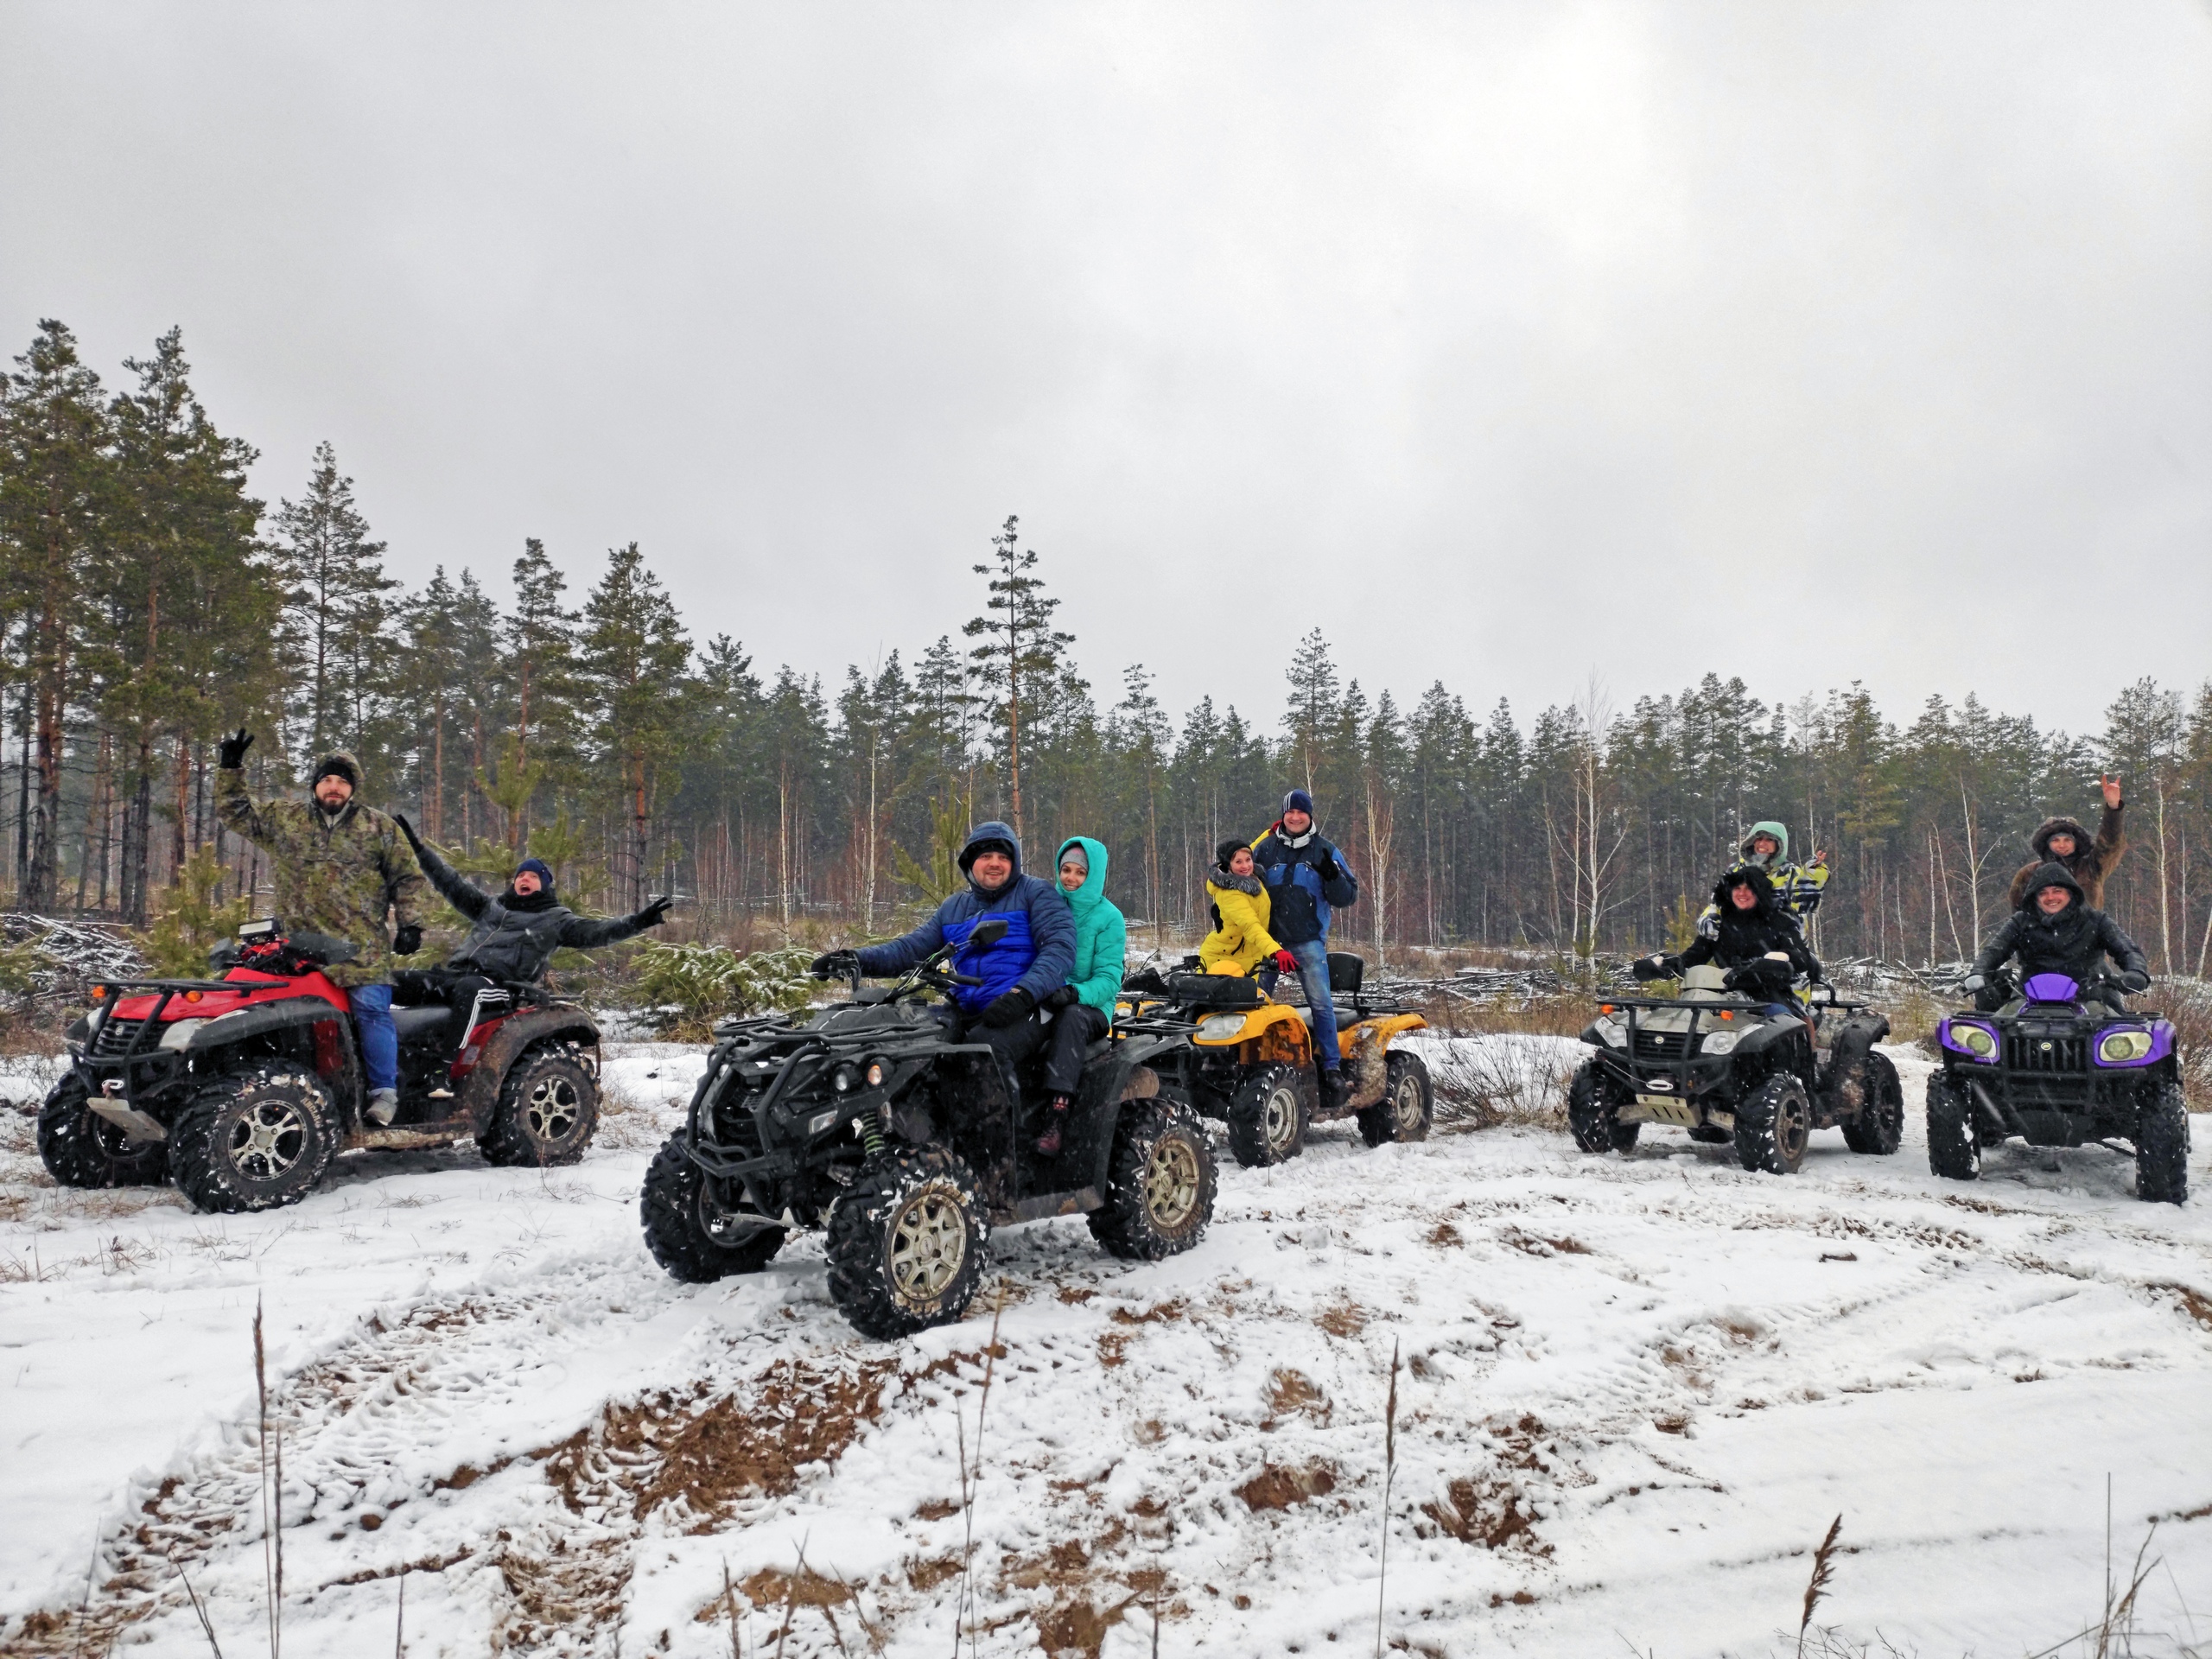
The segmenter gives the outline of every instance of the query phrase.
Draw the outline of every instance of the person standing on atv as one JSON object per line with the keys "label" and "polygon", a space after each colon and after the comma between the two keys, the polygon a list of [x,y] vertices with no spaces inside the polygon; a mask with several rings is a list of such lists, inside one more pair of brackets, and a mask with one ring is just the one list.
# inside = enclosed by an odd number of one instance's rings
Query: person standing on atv
{"label": "person standing on atv", "polygon": [[352,960],[324,969],[331,982],[346,989],[359,1044],[367,1090],[365,1115],[378,1126],[391,1123],[397,1110],[397,1033],[391,1016],[391,957],[414,954],[423,940],[418,904],[424,878],[411,848],[391,818],[360,803],[361,766],[351,753],[335,750],[316,760],[309,780],[310,799],[253,801],[243,776],[244,756],[255,737],[243,728],[220,743],[215,795],[218,817],[228,829],[269,853],[278,918],[289,930],[320,933],[353,946]]}
{"label": "person standing on atv", "polygon": [[[925,924],[899,939],[855,950],[834,951],[816,958],[810,970],[822,979],[854,969],[872,976],[896,976],[949,944],[957,947],[948,968],[983,982],[954,989],[948,1012],[956,1040],[980,1039],[994,1049],[1012,1100],[1020,1101],[1017,1066],[1039,1046],[1045,1034],[1038,1009],[1044,999],[1066,983],[1076,957],[1076,926],[1067,898],[1054,884],[1021,873],[1020,849],[1012,828],[1001,821],[988,821],[973,827],[957,860],[966,886],[946,899]],[[1004,921],[1007,931],[993,943],[974,950],[958,949],[986,918]]]}
{"label": "person standing on atv", "polygon": [[[2026,897],[1975,958],[1971,974],[1962,984],[1983,1012],[1996,1012],[2004,1001],[1996,975],[2008,959],[2018,957],[2023,982],[2039,974],[2057,973],[2074,980],[2086,994],[2106,957],[2119,965],[2120,988],[2138,994],[2150,986],[2146,958],[2139,948],[2106,913],[2086,902],[2083,883],[2062,863],[2053,861],[2038,867],[2026,880]],[[2117,995],[2107,995],[2115,1011],[2126,1012]]]}
{"label": "person standing on atv", "polygon": [[2062,816],[2044,820],[2031,838],[2031,859],[2017,872],[2010,888],[2010,902],[2016,912],[2028,902],[2031,884],[2044,867],[2053,862],[2063,866],[2079,885],[2083,905],[2094,911],[2102,909],[2104,882],[2127,847],[2122,820],[2125,804],[2119,775],[2107,775],[2101,779],[2103,809],[2098,830],[2093,840],[2080,823]]}
{"label": "person standing on atv", "polygon": [[1071,913],[1075,931],[1074,959],[1065,983],[1045,997],[1043,1006],[1053,1012],[1044,1077],[1052,1094],[1046,1128],[1035,1142],[1039,1154],[1055,1157],[1061,1149],[1064,1117],[1080,1084],[1086,1049],[1110,1027],[1122,984],[1127,947],[1126,918],[1104,894],[1109,863],[1108,849],[1094,839],[1075,836],[1062,842],[1058,856],[1059,884]]}
{"label": "person standing on atv", "polygon": [[[1324,1104],[1332,1109],[1342,1106],[1349,1092],[1342,1076],[1339,1042],[1327,963],[1327,940],[1332,912],[1357,903],[1358,885],[1337,848],[1315,830],[1312,795],[1295,787],[1285,795],[1281,818],[1253,846],[1255,865],[1270,898],[1269,932],[1293,957],[1311,1011]],[[1262,974],[1263,980],[1272,985],[1273,974]]]}
{"label": "person standing on atv", "polygon": [[402,976],[410,988],[432,1000],[445,1000],[465,1022],[479,992],[497,983],[537,983],[556,948],[594,949],[617,943],[663,923],[674,900],[664,895],[630,916],[606,919],[585,918],[556,900],[551,868],[537,857],[523,859],[502,893],[488,894],[448,865],[431,845],[420,838],[404,815],[394,815],[425,875],[441,895],[473,925],[462,945],[437,969],[416,970]]}
{"label": "person standing on atv", "polygon": [[1199,945],[1201,969],[1211,974],[1247,976],[1269,959],[1277,972],[1297,972],[1296,958],[1268,932],[1273,906],[1266,886],[1256,874],[1253,849],[1233,837],[1217,845],[1215,867],[1207,874],[1206,892],[1214,927]]}
{"label": "person standing on atv", "polygon": [[[1808,862],[1802,867],[1789,861],[1789,829],[1779,821],[1758,821],[1743,840],[1726,874],[1748,868],[1764,873],[1774,892],[1778,912],[1801,921],[1816,911],[1830,874],[1824,851],[1816,849]],[[1707,906],[1699,917],[1698,931],[1701,937],[1710,937],[1722,913],[1718,902]]]}
{"label": "person standing on atv", "polygon": [[1656,954],[1634,963],[1631,970],[1637,979],[1678,978],[1687,969],[1711,963],[1728,971],[1732,984],[1765,1001],[1769,1014],[1803,1016],[1803,1008],[1789,997],[1796,978],[1801,974],[1817,984],[1823,972],[1795,919],[1783,911],[1774,887],[1764,870],[1749,864],[1724,874],[1713,890],[1712,903],[1716,919],[1711,934],[1702,932],[1679,957]]}

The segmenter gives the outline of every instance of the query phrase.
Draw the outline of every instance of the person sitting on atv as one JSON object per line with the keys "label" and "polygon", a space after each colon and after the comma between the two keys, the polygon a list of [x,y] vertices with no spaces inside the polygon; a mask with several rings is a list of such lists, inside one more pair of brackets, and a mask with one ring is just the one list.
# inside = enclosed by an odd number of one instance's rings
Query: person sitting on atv
{"label": "person sitting on atv", "polygon": [[1342,1106],[1350,1091],[1341,1073],[1341,1057],[1327,962],[1327,940],[1332,911],[1356,904],[1359,887],[1338,849],[1315,831],[1313,797],[1304,789],[1294,788],[1286,794],[1280,820],[1253,845],[1255,864],[1271,901],[1269,931],[1294,957],[1312,1015],[1324,1103],[1332,1109]]}
{"label": "person sitting on atv", "polygon": [[973,827],[957,860],[967,886],[947,898],[925,924],[896,940],[854,950],[834,951],[816,958],[810,970],[821,979],[855,970],[871,976],[897,976],[947,945],[964,946],[970,934],[986,918],[1004,920],[1007,929],[995,942],[975,950],[957,949],[949,966],[953,972],[982,979],[982,985],[957,987],[945,1013],[957,1040],[979,1040],[994,1049],[1011,1099],[1020,1099],[1017,1065],[1034,1052],[1045,1035],[1038,1008],[1044,999],[1066,983],[1076,957],[1076,925],[1067,899],[1052,883],[1022,874],[1015,833],[1003,822],[988,821]]}
{"label": "person sitting on atv", "polygon": [[1046,1129],[1034,1144],[1039,1154],[1055,1157],[1061,1148],[1064,1116],[1080,1084],[1087,1046],[1108,1031],[1121,988],[1127,948],[1126,918],[1104,894],[1109,863],[1108,849],[1094,839],[1075,836],[1064,842],[1058,852],[1058,880],[1072,916],[1075,931],[1074,959],[1065,983],[1044,998],[1044,1006],[1054,1011],[1044,1074],[1052,1096]]}
{"label": "person sitting on atv", "polygon": [[1215,867],[1207,874],[1206,889],[1213,929],[1200,944],[1198,955],[1202,969],[1207,973],[1246,976],[1270,959],[1276,972],[1297,972],[1297,959],[1268,932],[1273,906],[1267,887],[1257,876],[1252,848],[1232,837],[1217,845]]}
{"label": "person sitting on atv", "polygon": [[2030,839],[2031,859],[2017,872],[2010,887],[2010,903],[2016,912],[2028,902],[2031,882],[2045,865],[2055,862],[2065,868],[2080,886],[2082,903],[2089,909],[2102,909],[2104,882],[2127,847],[2122,820],[2124,803],[2120,776],[2101,777],[2103,809],[2098,830],[2093,840],[2080,823],[2063,816],[2044,820]]}
{"label": "person sitting on atv", "polygon": [[427,1001],[446,1001],[465,1023],[479,992],[496,983],[535,983],[541,979],[554,951],[559,948],[594,949],[624,940],[663,923],[674,900],[664,895],[630,916],[608,919],[585,918],[556,900],[551,868],[537,858],[524,858],[502,893],[488,894],[448,865],[431,845],[419,837],[404,815],[394,816],[433,887],[473,925],[463,943],[440,968],[401,975],[402,988]]}
{"label": "person sitting on atv", "polygon": [[1678,957],[1657,954],[1636,963],[1631,969],[1637,979],[1678,978],[1687,969],[1711,963],[1727,970],[1738,988],[1765,1001],[1769,1014],[1802,1015],[1802,1007],[1790,995],[1798,974],[1819,983],[1823,973],[1795,919],[1783,911],[1773,886],[1764,869],[1746,864],[1723,875],[1714,887],[1712,902],[1718,918],[1711,935],[1702,933]]}
{"label": "person sitting on atv", "polygon": [[[1809,862],[1801,867],[1789,861],[1789,830],[1778,821],[1757,822],[1739,846],[1737,858],[1728,866],[1726,874],[1748,868],[1763,871],[1774,889],[1778,912],[1801,921],[1816,911],[1830,874],[1824,851],[1815,849]],[[1700,935],[1710,938],[1722,914],[1718,903],[1708,905],[1699,918],[1698,930]]]}
{"label": "person sitting on atv", "polygon": [[[2056,861],[2041,865],[2027,881],[2027,897],[1979,953],[1964,986],[1983,1012],[1998,1012],[2004,1001],[1997,974],[2008,959],[2018,957],[2023,982],[2041,973],[2065,975],[2088,993],[2093,978],[2107,957],[2118,964],[2120,988],[2132,994],[2147,989],[2150,982],[2145,955],[2105,912],[2086,903],[2083,886],[2074,873]],[[2107,999],[2118,1013],[2126,1011],[2118,994],[2107,991]]]}
{"label": "person sitting on atv", "polygon": [[[397,1113],[398,1045],[391,1013],[391,957],[414,954],[423,938],[418,906],[423,876],[413,852],[392,819],[358,801],[362,770],[353,754],[336,750],[316,760],[309,779],[310,800],[253,801],[243,776],[244,756],[255,738],[243,728],[220,742],[215,792],[217,815],[225,826],[269,853],[278,918],[289,930],[320,933],[353,946],[352,959],[325,967],[330,982],[346,989],[359,1042],[366,1088],[365,1115],[378,1125],[390,1124]],[[386,936],[387,916],[395,930]]]}

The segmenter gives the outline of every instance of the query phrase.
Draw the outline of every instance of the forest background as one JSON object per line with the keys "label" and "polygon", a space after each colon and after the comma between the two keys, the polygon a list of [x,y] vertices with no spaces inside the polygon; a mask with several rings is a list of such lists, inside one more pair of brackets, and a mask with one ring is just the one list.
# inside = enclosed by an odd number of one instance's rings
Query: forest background
{"label": "forest background", "polygon": [[[1599,679],[1570,707],[1472,710],[1442,682],[1408,695],[1342,677],[1319,626],[1262,665],[1225,615],[1223,691],[1173,719],[1136,664],[1102,687],[1083,677],[1074,632],[1016,518],[979,531],[974,566],[914,575],[975,596],[967,629],[848,668],[838,683],[764,663],[760,640],[694,637],[637,543],[609,550],[595,581],[575,593],[538,540],[519,536],[512,561],[399,583],[328,444],[273,511],[247,493],[254,452],[200,406],[175,330],[124,363],[130,385],[103,385],[63,323],[46,321],[0,388],[0,866],[18,910],[146,923],[188,869],[213,883],[212,901],[267,893],[266,868],[213,814],[213,741],[240,724],[261,734],[249,761],[257,793],[297,790],[313,755],[345,747],[363,760],[367,796],[492,876],[528,851],[549,860],[572,902],[626,909],[656,891],[680,896],[679,935],[753,946],[892,930],[952,887],[951,855],[972,818],[1011,818],[1033,865],[1077,831],[1106,841],[1138,946],[1203,926],[1203,874],[1219,838],[1264,830],[1288,785],[1306,785],[1365,885],[1347,934],[1368,950],[1514,945],[1561,955],[1652,947],[1679,931],[1751,821],[1784,820],[1799,855],[1825,847],[1835,873],[1815,935],[1822,954],[1923,964],[1967,957],[1998,916],[2034,824],[2060,811],[2094,825],[2099,772],[2124,775],[2133,845],[2106,898],[2163,973],[2202,974],[2212,944],[2212,682],[2186,695],[2114,667],[2103,730],[2078,735],[1938,696],[1892,719],[1858,685],[1770,703],[1733,677],[1616,702]],[[1961,631],[1961,647],[2034,649]]]}

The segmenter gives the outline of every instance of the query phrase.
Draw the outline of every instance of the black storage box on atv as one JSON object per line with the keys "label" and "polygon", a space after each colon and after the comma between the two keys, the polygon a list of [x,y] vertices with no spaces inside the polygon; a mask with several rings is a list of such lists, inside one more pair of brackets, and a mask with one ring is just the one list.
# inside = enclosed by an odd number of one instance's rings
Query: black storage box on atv
{"label": "black storage box on atv", "polygon": [[339,1151],[424,1148],[474,1138],[489,1162],[551,1166],[579,1160],[596,1127],[599,1033],[587,1013],[520,984],[481,992],[464,1018],[444,1004],[392,1010],[400,1043],[400,1112],[389,1127],[365,1118],[365,1079],[346,995],[321,971],[350,956],[349,945],[261,920],[213,953],[221,979],[124,979],[94,986],[94,1008],[69,1028],[70,1069],[48,1096],[36,1131],[42,1160],[57,1182],[77,1188],[156,1184],[168,1178],[201,1211],[248,1212],[298,1202],[321,1181]]}
{"label": "black storage box on atv", "polygon": [[[1160,1064],[1189,1042],[1188,1024],[1157,1019],[1122,1019],[1091,1048],[1057,1157],[1043,1157],[986,1044],[953,1041],[938,1011],[912,999],[920,992],[976,982],[945,970],[942,950],[887,990],[863,992],[797,1025],[780,1014],[738,1020],[720,1028],[682,1131],[665,1142],[646,1175],[640,1216],[649,1251],[677,1279],[699,1283],[765,1268],[792,1230],[824,1228],[830,1294],[854,1327],[873,1338],[897,1337],[959,1319],[981,1283],[991,1227],[1083,1213],[1096,1239],[1114,1255],[1155,1260],[1193,1247],[1210,1223],[1217,1184],[1212,1154],[1201,1124],[1187,1105],[1160,1092]],[[977,948],[996,938],[988,919],[969,936]]]}
{"label": "black storage box on atv", "polygon": [[1568,1094],[1569,1127],[1579,1148],[1588,1153],[1630,1150],[1646,1122],[1684,1127],[1694,1141],[1732,1144],[1744,1169],[1789,1174],[1800,1168],[1813,1130],[1840,1125],[1852,1151],[1879,1156],[1895,1153],[1903,1130],[1903,1090],[1893,1064],[1872,1046],[1889,1033],[1888,1020],[1863,1004],[1829,998],[1813,1006],[1821,1020],[1819,1046],[1799,1013],[1770,1014],[1767,1002],[1730,993],[1730,976],[1713,966],[1688,969],[1679,997],[1611,997],[1581,1039],[1596,1051],[1576,1072]]}

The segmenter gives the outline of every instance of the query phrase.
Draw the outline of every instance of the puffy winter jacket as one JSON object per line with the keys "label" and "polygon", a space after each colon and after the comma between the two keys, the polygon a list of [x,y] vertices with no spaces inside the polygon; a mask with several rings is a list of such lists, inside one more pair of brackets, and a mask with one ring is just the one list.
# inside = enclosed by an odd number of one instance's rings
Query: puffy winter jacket
{"label": "puffy winter jacket", "polygon": [[1064,841],[1055,856],[1056,868],[1070,846],[1082,849],[1090,869],[1083,887],[1071,893],[1061,888],[1071,913],[1075,931],[1074,957],[1065,982],[1075,988],[1079,1001],[1100,1011],[1111,1020],[1121,987],[1127,949],[1126,918],[1104,893],[1109,865],[1109,851],[1103,843],[1089,837],[1075,836]]}
{"label": "puffy winter jacket", "polygon": [[1282,945],[1291,947],[1327,938],[1333,910],[1357,903],[1358,886],[1339,849],[1313,829],[1295,838],[1287,834],[1279,820],[1253,847],[1256,874],[1268,888],[1272,907],[1268,926]]}
{"label": "puffy winter jacket", "polygon": [[[1831,872],[1825,862],[1800,866],[1789,861],[1789,836],[1787,827],[1777,821],[1756,822],[1739,844],[1737,857],[1728,865],[1726,874],[1746,868],[1758,869],[1766,875],[1773,888],[1779,912],[1802,918],[1816,911]],[[1701,937],[1710,937],[1720,914],[1717,905],[1709,905],[1699,918],[1698,931]],[[1763,863],[1752,853],[1752,845],[1762,834],[1775,838],[1778,850]]]}
{"label": "puffy winter jacket", "polygon": [[[1986,977],[2017,956],[2024,979],[2042,973],[2062,973],[2082,984],[2092,979],[2107,956],[2122,972],[2148,973],[2147,962],[2141,950],[2106,913],[2085,903],[2082,883],[2063,865],[2054,861],[2040,866],[2028,880],[2026,901],[2007,920],[1976,957],[1973,969]],[[2062,886],[2073,895],[2073,901],[2055,917],[2045,917],[2034,902],[2037,893],[2051,885]]]}
{"label": "puffy winter jacket", "polygon": [[1075,960],[1076,929],[1068,900],[1052,883],[1022,874],[1018,842],[1010,826],[992,820],[975,826],[959,855],[958,865],[964,876],[971,868],[982,842],[999,841],[1014,849],[1014,873],[1003,888],[987,893],[973,882],[945,899],[927,922],[899,938],[856,952],[862,973],[880,976],[899,974],[948,944],[963,944],[979,922],[1001,918],[1009,924],[1006,934],[994,944],[958,955],[956,971],[982,978],[982,986],[957,988],[953,1000],[964,1013],[977,1013],[1005,991],[1019,988],[1037,1002],[1067,982]]}
{"label": "puffy winter jacket", "polygon": [[[2043,822],[2031,838],[2031,859],[2015,874],[2010,890],[2010,902],[2016,910],[2028,901],[2030,880],[2048,862],[2062,863],[2080,886],[2082,902],[2090,909],[2102,909],[2104,882],[2128,846],[2123,824],[2124,800],[2120,805],[2103,808],[2098,830],[2093,840],[2080,822],[2060,816]],[[2073,836],[2075,851],[2066,859],[2056,859],[2049,849],[2051,838],[2061,831]]]}
{"label": "puffy winter jacket", "polygon": [[[1727,970],[1745,968],[1777,951],[1787,957],[1791,977],[1801,975],[1815,981],[1821,976],[1821,965],[1809,949],[1796,922],[1782,911],[1773,887],[1762,869],[1751,866],[1723,876],[1713,889],[1712,905],[1717,917],[1713,933],[1698,937],[1674,963],[1677,969],[1712,963]],[[1755,896],[1755,906],[1748,912],[1735,908],[1728,890],[1739,884],[1749,884]]]}
{"label": "puffy winter jacket", "polygon": [[425,874],[442,896],[473,925],[467,938],[445,964],[448,968],[480,974],[493,980],[529,983],[540,980],[555,950],[561,948],[593,949],[633,937],[650,925],[643,911],[621,918],[587,919],[557,901],[550,890],[524,898],[510,890],[496,896],[484,893],[444,861],[434,849],[402,824]]}
{"label": "puffy winter jacket", "polygon": [[1246,975],[1282,948],[1268,931],[1273,906],[1267,887],[1256,875],[1241,876],[1217,868],[1211,872],[1205,886],[1215,927],[1199,944],[1200,966],[1208,972],[1231,970]]}

